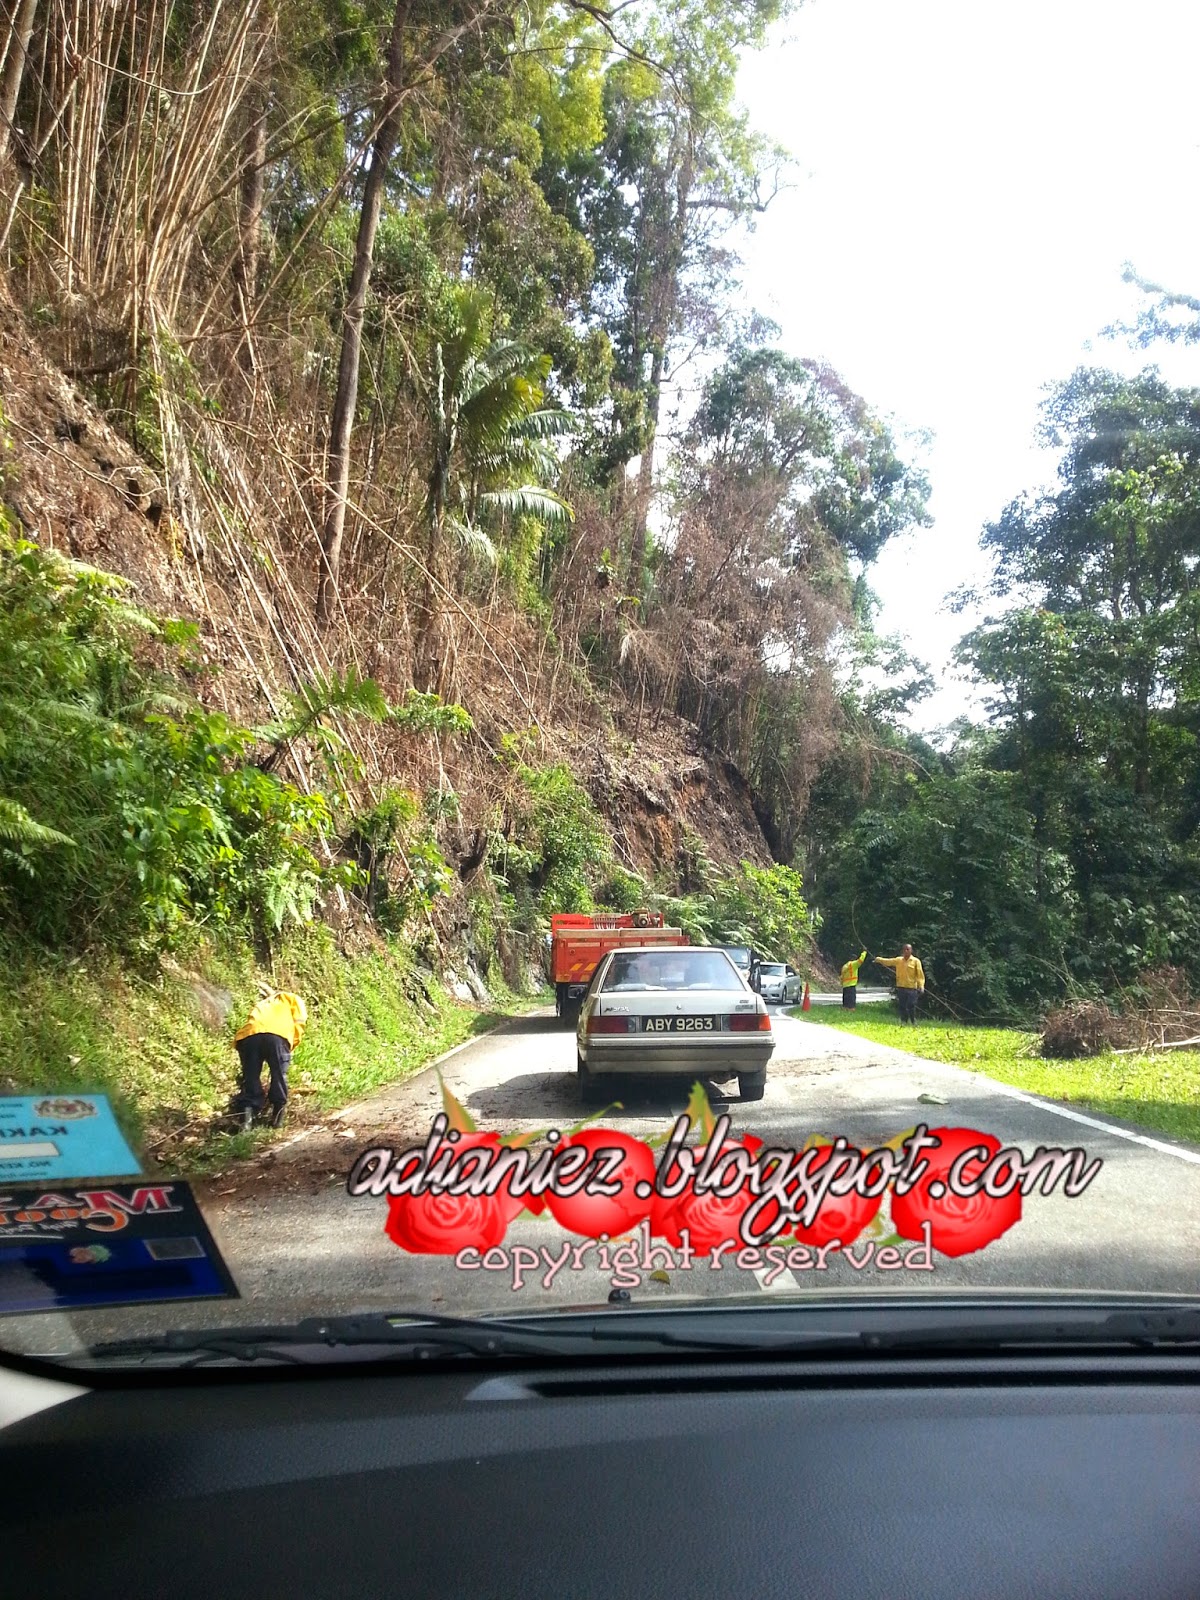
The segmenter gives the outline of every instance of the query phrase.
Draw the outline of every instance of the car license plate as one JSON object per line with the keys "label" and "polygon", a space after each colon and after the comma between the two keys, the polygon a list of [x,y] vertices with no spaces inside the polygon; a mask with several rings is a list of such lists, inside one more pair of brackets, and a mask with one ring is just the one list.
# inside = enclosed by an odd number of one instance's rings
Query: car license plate
{"label": "car license plate", "polygon": [[691,1033],[716,1031],[716,1019],[712,1016],[649,1016],[644,1019],[644,1032],[682,1032]]}

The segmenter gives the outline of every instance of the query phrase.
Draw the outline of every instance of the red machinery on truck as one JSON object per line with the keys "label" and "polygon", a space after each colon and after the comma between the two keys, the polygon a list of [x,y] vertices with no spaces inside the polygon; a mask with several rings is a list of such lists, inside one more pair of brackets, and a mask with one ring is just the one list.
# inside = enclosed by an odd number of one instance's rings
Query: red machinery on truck
{"label": "red machinery on truck", "polygon": [[690,941],[680,928],[664,926],[663,914],[640,911],[631,913],[556,914],[551,917],[552,978],[556,992],[556,1013],[568,1023],[574,1020],[595,969],[603,957],[613,949],[653,945],[686,946]]}

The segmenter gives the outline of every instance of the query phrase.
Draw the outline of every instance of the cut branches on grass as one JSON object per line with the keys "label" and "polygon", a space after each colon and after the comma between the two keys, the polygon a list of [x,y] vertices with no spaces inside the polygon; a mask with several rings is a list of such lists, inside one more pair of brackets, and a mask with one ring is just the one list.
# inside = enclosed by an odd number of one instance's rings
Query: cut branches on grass
{"label": "cut branches on grass", "polygon": [[965,1026],[949,1020],[925,1020],[914,1027],[900,1024],[889,1007],[874,1004],[859,1007],[852,1013],[790,1012],[803,1020],[829,1026],[926,1058],[981,1073],[1040,1097],[1109,1116],[1122,1123],[1153,1129],[1200,1146],[1200,1050],[1183,1050],[1165,1055],[1160,1053],[1119,1054],[1109,1049],[1096,1056],[1067,1061],[1051,1061],[1040,1056],[1040,1036],[1036,1031],[996,1027]]}

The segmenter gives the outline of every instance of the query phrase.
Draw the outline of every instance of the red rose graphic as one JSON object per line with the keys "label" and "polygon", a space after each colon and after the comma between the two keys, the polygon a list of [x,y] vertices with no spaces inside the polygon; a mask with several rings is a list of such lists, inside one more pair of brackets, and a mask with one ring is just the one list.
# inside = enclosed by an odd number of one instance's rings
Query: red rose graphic
{"label": "red rose graphic", "polygon": [[[851,1190],[844,1194],[827,1193],[809,1226],[797,1222],[789,1231],[799,1243],[819,1247],[838,1239],[842,1247],[852,1246],[881,1208],[882,1192],[872,1197]],[[827,1164],[833,1151],[833,1145],[823,1148],[807,1170],[814,1176]],[[864,1153],[850,1147],[848,1153],[860,1156]]]}
{"label": "red rose graphic", "polygon": [[545,1194],[546,1205],[558,1223],[572,1232],[594,1238],[603,1233],[616,1236],[629,1232],[650,1214],[652,1192],[639,1196],[635,1189],[641,1183],[653,1187],[655,1175],[655,1155],[645,1143],[625,1133],[609,1128],[587,1128],[563,1141],[559,1149],[583,1148],[592,1156],[604,1149],[623,1151],[622,1163],[611,1177],[621,1185],[620,1193],[613,1195],[589,1194],[586,1187],[600,1178],[608,1178],[608,1173],[593,1168],[585,1186],[570,1196],[561,1196],[548,1189]]}
{"label": "red rose graphic", "polygon": [[[666,1239],[676,1250],[683,1247],[682,1233],[686,1229],[691,1250],[699,1257],[709,1256],[715,1247],[726,1241],[743,1247],[740,1229],[744,1214],[756,1200],[748,1173],[740,1188],[731,1195],[720,1195],[710,1188],[706,1193],[696,1194],[692,1179],[677,1196],[670,1198],[656,1197],[651,1208],[651,1233]],[[738,1140],[726,1140],[720,1148],[720,1154],[739,1148],[746,1149],[753,1157],[763,1146],[763,1140],[747,1134]],[[755,1218],[754,1231],[760,1238],[778,1216],[778,1204],[773,1201]],[[695,1149],[697,1167],[703,1161],[709,1146]]]}
{"label": "red rose graphic", "polygon": [[455,1255],[470,1245],[485,1250],[500,1243],[506,1232],[507,1222],[499,1197],[425,1193],[421,1195],[389,1196],[385,1232],[396,1245],[410,1253]]}
{"label": "red rose graphic", "polygon": [[[958,1257],[984,1248],[1015,1224],[1022,1216],[1022,1198],[1018,1187],[1003,1197],[994,1198],[980,1192],[969,1198],[954,1194],[949,1187],[949,1173],[957,1158],[974,1146],[986,1147],[988,1154],[963,1163],[959,1177],[969,1182],[976,1180],[988,1161],[1003,1147],[996,1137],[966,1128],[935,1128],[928,1131],[941,1141],[939,1148],[922,1154],[929,1167],[920,1180],[905,1195],[893,1194],[891,1210],[896,1231],[906,1239],[921,1240],[923,1223],[930,1222],[932,1247],[947,1256]],[[930,1185],[939,1184],[944,1192],[931,1195]]]}
{"label": "red rose graphic", "polygon": [[[509,1193],[507,1180],[497,1193],[490,1195],[420,1193],[389,1196],[385,1233],[396,1245],[410,1253],[435,1254],[455,1254],[470,1245],[485,1250],[502,1241],[509,1221],[526,1206],[526,1200]],[[497,1150],[501,1147],[498,1133],[463,1133],[454,1141],[443,1141],[434,1152],[434,1162],[451,1144],[457,1153],[481,1147]],[[530,1209],[541,1209],[541,1203],[531,1194]]]}

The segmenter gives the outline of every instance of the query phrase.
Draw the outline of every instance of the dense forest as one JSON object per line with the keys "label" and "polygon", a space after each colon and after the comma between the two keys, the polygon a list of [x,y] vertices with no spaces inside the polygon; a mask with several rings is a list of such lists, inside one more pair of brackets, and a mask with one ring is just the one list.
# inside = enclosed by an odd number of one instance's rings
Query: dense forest
{"label": "dense forest", "polygon": [[[869,568],[889,540],[927,523],[928,485],[911,444],[828,366],[787,352],[741,291],[738,246],[785,181],[792,154],[763,142],[736,100],[737,63],[786,16],[789,0],[57,0],[9,0],[0,46],[0,255],[4,268],[4,520],[0,580],[0,915],[14,951],[114,951],[144,968],[208,939],[248,940],[266,960],[288,929],[317,919],[520,981],[552,910],[655,903],[700,937],[743,937],[804,963],[911,940],[927,962],[932,998],[981,1017],[1027,1016],[1168,961],[1196,970],[1200,933],[1200,394],[1096,369],[1070,374],[1045,404],[1045,437],[1062,451],[1057,490],[1003,507],[981,537],[993,558],[992,619],[963,638],[958,655],[988,692],[988,719],[938,748],[906,731],[908,711],[930,687],[928,671],[876,631]],[[1194,304],[1150,289],[1140,340],[1195,337]]]}

